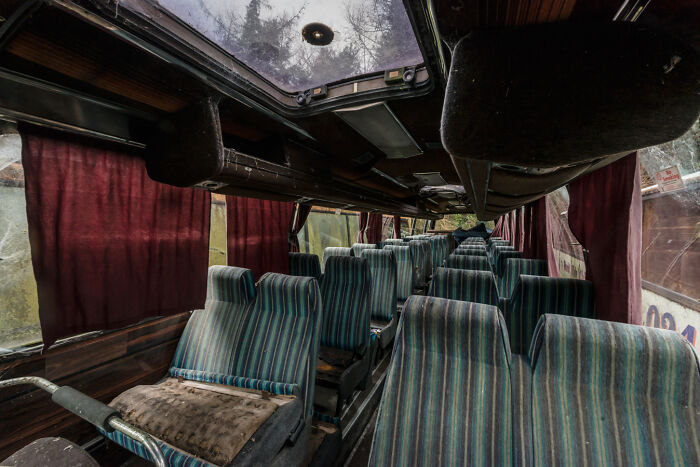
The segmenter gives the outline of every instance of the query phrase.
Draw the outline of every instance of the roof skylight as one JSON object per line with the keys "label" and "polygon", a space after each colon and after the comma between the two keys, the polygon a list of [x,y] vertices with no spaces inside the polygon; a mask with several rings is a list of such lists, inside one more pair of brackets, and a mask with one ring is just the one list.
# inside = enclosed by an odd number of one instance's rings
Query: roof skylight
{"label": "roof skylight", "polygon": [[[424,61],[402,0],[245,0],[241,1],[223,0],[148,0],[157,4],[213,42],[281,89],[288,92],[300,91],[348,78],[395,68],[418,65]],[[327,45],[313,45],[303,39],[301,30],[310,23],[320,23],[332,29],[332,41]]]}

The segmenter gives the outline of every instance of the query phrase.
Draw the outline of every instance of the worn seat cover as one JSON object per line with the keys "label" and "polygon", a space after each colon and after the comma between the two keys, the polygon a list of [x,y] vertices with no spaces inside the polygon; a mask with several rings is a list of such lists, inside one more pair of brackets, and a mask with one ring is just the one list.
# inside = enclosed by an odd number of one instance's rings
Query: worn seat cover
{"label": "worn seat cover", "polygon": [[[279,405],[268,398],[261,398],[262,391],[239,390],[237,395],[216,392],[187,385],[170,378],[160,384],[137,386],[126,391],[113,400],[110,405],[119,411],[125,421],[144,430],[156,438],[194,456],[219,465],[224,465],[232,461],[250,438],[267,419],[278,409]],[[283,401],[290,402],[294,396],[273,396]]]}

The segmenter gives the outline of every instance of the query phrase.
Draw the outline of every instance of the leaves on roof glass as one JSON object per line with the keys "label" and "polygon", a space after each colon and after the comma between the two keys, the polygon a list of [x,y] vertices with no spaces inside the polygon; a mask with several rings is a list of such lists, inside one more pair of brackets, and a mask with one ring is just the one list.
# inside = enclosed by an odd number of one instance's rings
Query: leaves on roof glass
{"label": "leaves on roof glass", "polygon": [[[280,88],[289,91],[299,91],[351,77],[403,66],[417,65],[424,62],[405,9],[401,0],[348,0],[341,2],[317,0],[251,0],[247,2],[235,2],[228,0],[150,0],[157,3]],[[330,27],[336,36],[328,46],[314,46],[304,41],[301,34],[303,26],[312,22],[320,22]]]}

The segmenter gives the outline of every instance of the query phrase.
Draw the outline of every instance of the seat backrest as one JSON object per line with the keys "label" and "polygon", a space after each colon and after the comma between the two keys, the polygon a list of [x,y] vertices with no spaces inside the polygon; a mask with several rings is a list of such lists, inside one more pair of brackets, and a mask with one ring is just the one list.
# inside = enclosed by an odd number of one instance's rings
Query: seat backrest
{"label": "seat backrest", "polygon": [[377,245],[373,243],[354,243],[351,248],[353,255],[353,256],[360,257],[363,250],[370,249],[377,249]]}
{"label": "seat backrest", "polygon": [[497,252],[498,257],[495,257],[494,268],[494,273],[499,277],[504,274],[507,260],[513,258],[523,258],[523,251],[510,250],[502,251],[502,250]]}
{"label": "seat backrest", "polygon": [[314,254],[294,252],[289,252],[290,270],[290,275],[312,277],[319,279],[321,275],[321,269],[318,256]]}
{"label": "seat backrest", "polygon": [[323,318],[321,330],[320,345],[340,349],[354,351],[365,347],[369,341],[370,317],[370,312],[369,308],[371,289],[369,265],[366,260],[362,258],[342,256],[328,258],[321,286],[321,294],[323,302]]}
{"label": "seat backrest", "polygon": [[589,281],[575,279],[525,275],[520,275],[512,294],[510,298],[502,301],[502,309],[509,331],[511,349],[513,353],[523,354],[527,352],[538,320],[543,314],[548,313],[590,318],[595,317],[594,294],[593,284]]}
{"label": "seat backrest", "polygon": [[415,285],[420,286],[426,284],[425,265],[426,258],[424,248],[421,240],[416,239],[409,241],[409,247],[411,250],[414,269],[414,277]]}
{"label": "seat backrest", "polygon": [[459,248],[455,249],[452,253],[454,255],[480,256],[487,257],[487,253],[486,250],[479,248],[472,248],[466,247],[468,248]]}
{"label": "seat backrest", "polygon": [[534,465],[589,465],[604,466],[637,465],[700,465],[700,434],[698,430],[700,407],[700,371],[697,357],[690,345],[676,332],[618,323],[547,314],[540,319],[530,351],[530,359],[533,370],[532,391]]}
{"label": "seat backrest", "polygon": [[361,257],[367,261],[369,267],[371,279],[370,315],[371,319],[388,322],[395,318],[397,313],[397,264],[393,252],[389,250],[364,250]]}
{"label": "seat backrest", "polygon": [[283,384],[299,386],[304,403],[306,415],[310,416],[312,411],[320,326],[322,317],[322,306],[318,283],[315,278],[292,276],[275,273],[265,273],[258,282],[258,297],[249,309],[239,335],[239,349],[229,374],[241,377],[277,383],[267,387],[255,387],[271,392],[281,392],[275,387]]}
{"label": "seat backrest", "polygon": [[414,278],[415,280],[413,265],[412,253],[409,246],[387,245],[383,248],[393,252],[397,263],[397,296],[399,300],[404,300],[412,294],[414,286]]}
{"label": "seat backrest", "polygon": [[486,256],[461,255],[453,253],[446,258],[445,265],[446,268],[474,270],[491,271],[491,267]]}
{"label": "seat backrest", "polygon": [[489,242],[487,245],[487,253],[492,254],[495,248],[501,246],[505,247],[509,247],[514,250],[514,246],[513,248],[508,241],[504,240],[494,240]]}
{"label": "seat backrest", "polygon": [[505,326],[497,308],[486,305],[421,296],[411,296],[405,304],[378,414],[370,456],[369,466],[398,465],[511,465],[512,452],[510,354]]}
{"label": "seat backrest", "polygon": [[326,247],[323,252],[322,265],[322,271],[325,271],[326,264],[328,257],[339,256],[353,256],[351,247]]}
{"label": "seat backrest", "polygon": [[456,247],[456,249],[478,249],[486,251],[486,246],[485,244],[477,243],[463,243]]}
{"label": "seat backrest", "polygon": [[493,265],[495,268],[496,263],[501,252],[506,251],[515,251],[514,247],[509,245],[497,245],[492,247],[490,253],[487,248],[487,252]]}
{"label": "seat backrest", "polygon": [[218,265],[209,267],[207,281],[207,296],[204,310],[197,310],[192,313],[180,338],[171,365],[171,373],[180,370],[189,370],[215,374],[228,374],[235,352],[237,333],[245,316],[246,309],[254,300],[256,293],[252,271],[248,269]]}
{"label": "seat backrest", "polygon": [[507,258],[505,262],[505,266],[500,277],[498,279],[499,297],[508,298],[511,296],[520,275],[525,274],[525,275],[548,276],[548,266],[546,261],[542,260],[527,259],[521,258]]}
{"label": "seat backrest", "polygon": [[468,244],[486,245],[486,243],[483,238],[479,237],[468,237],[462,241],[460,245],[470,245]]}
{"label": "seat backrest", "polygon": [[479,271],[459,269],[443,268],[438,268],[435,272],[427,295],[437,297],[486,304],[494,306],[499,306],[498,297],[494,275],[489,271]]}
{"label": "seat backrest", "polygon": [[401,239],[386,239],[384,242],[385,245],[403,245],[405,242]]}

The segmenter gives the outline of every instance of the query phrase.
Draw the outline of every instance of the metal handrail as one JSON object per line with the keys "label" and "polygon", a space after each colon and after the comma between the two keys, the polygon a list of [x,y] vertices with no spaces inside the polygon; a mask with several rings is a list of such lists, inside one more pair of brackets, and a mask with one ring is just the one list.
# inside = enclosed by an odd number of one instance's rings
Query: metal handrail
{"label": "metal handrail", "polygon": [[[159,447],[152,437],[146,432],[124,421],[115,414],[107,420],[107,424],[115,430],[139,442],[144,445],[157,467],[166,467],[165,459]],[[34,376],[24,376],[0,381],[0,389],[8,387],[26,384],[31,384],[51,394],[57,391],[60,387],[52,382],[43,378]]]}

